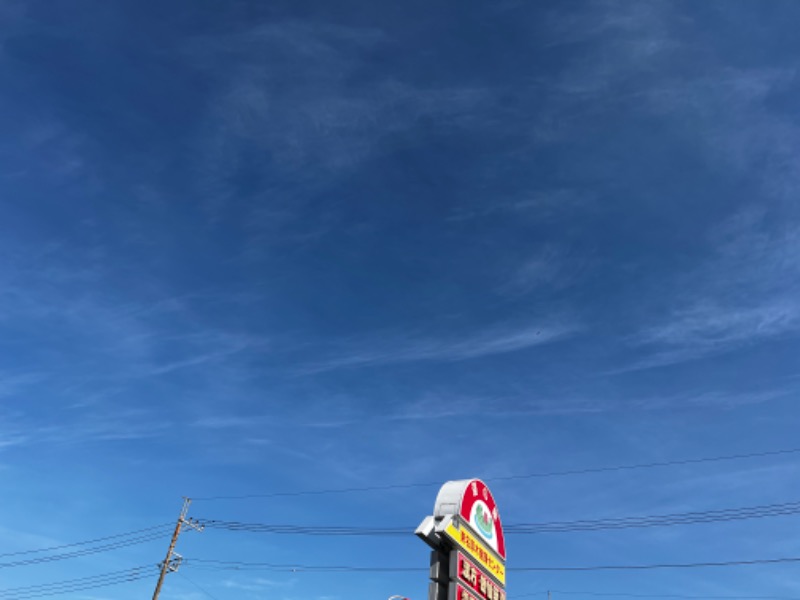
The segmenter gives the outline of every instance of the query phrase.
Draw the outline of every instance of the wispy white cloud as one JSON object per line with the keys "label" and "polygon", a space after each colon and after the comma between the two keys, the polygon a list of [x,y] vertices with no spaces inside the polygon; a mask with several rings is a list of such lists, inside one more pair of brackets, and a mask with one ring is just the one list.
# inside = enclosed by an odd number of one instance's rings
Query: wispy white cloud
{"label": "wispy white cloud", "polygon": [[10,397],[15,397],[30,387],[38,385],[47,380],[48,377],[46,373],[36,371],[23,373],[15,372],[4,372],[0,371],[0,399]]}
{"label": "wispy white cloud", "polygon": [[730,409],[745,406],[763,404],[782,399],[790,396],[795,393],[795,389],[788,387],[777,387],[752,390],[727,390],[713,389],[702,391],[693,391],[675,394],[622,398],[609,404],[620,410],[649,410],[656,411],[665,410],[669,411],[701,409],[705,408],[718,409]]}
{"label": "wispy white cloud", "polygon": [[468,200],[457,206],[446,219],[451,222],[459,222],[495,216],[504,216],[534,222],[547,222],[581,213],[587,214],[593,211],[595,196],[591,191],[578,188],[562,188],[527,190],[518,197],[512,198],[493,198],[491,202],[482,197],[475,201]]}
{"label": "wispy white cloud", "polygon": [[552,287],[560,271],[559,267],[560,257],[556,250],[551,247],[545,249],[541,254],[529,260],[520,267],[510,283],[511,287],[527,291],[535,287],[544,286]]}
{"label": "wispy white cloud", "polygon": [[692,306],[686,310],[676,311],[669,322],[649,330],[641,341],[646,343],[713,348],[773,336],[797,329],[800,308],[790,303],[776,303],[747,308],[723,306],[709,304]]}
{"label": "wispy white cloud", "polygon": [[796,200],[800,189],[800,128],[794,116],[770,107],[771,98],[794,85],[798,73],[795,65],[775,65],[759,68],[730,67],[712,54],[704,58],[699,69],[689,72],[675,67],[693,53],[696,42],[685,14],[670,2],[633,3],[606,1],[577,12],[553,10],[550,17],[554,44],[582,42],[598,45],[598,52],[580,56],[561,73],[538,121],[543,143],[575,139],[601,115],[629,111],[680,131],[691,148],[725,177],[737,182],[744,172],[753,184],[754,197],[746,208],[732,203],[728,217],[706,234],[707,255],[692,268],[664,277],[654,300],[643,295],[633,298],[640,313],[649,306],[639,332],[630,339],[640,356],[621,370],[649,368],[693,360],[800,331],[800,208]]}
{"label": "wispy white cloud", "polygon": [[711,242],[715,249],[709,259],[674,283],[682,292],[668,316],[641,331],[633,340],[637,345],[651,349],[653,353],[630,366],[635,369],[666,365],[698,358],[767,340],[795,334],[800,331],[800,264],[795,257],[800,256],[800,221],[787,220],[779,224],[772,224],[765,216],[748,209],[733,216],[712,233]]}
{"label": "wispy white cloud", "polygon": [[122,410],[108,416],[91,417],[55,426],[42,427],[34,431],[36,437],[32,437],[31,441],[35,440],[40,443],[75,444],[81,444],[95,442],[106,442],[149,439],[159,437],[167,431],[170,425],[168,421],[158,419],[154,414],[144,415],[139,411]]}
{"label": "wispy white cloud", "polygon": [[221,585],[226,588],[251,592],[263,592],[268,589],[273,588],[287,588],[294,587],[297,581],[293,578],[282,580],[278,580],[261,577],[243,577],[239,579],[228,578],[222,581]]}
{"label": "wispy white cloud", "polygon": [[521,296],[533,294],[550,294],[566,289],[575,284],[579,283],[587,275],[588,267],[594,262],[591,258],[574,256],[567,247],[554,244],[548,244],[516,266],[510,273],[501,273],[505,276],[499,283],[497,290],[500,294],[510,296]]}
{"label": "wispy white cloud", "polygon": [[38,419],[34,420],[23,413],[5,413],[0,424],[0,448],[4,446],[8,449],[49,445],[76,445],[150,439],[161,437],[171,427],[171,422],[162,416],[148,410],[123,407],[90,407],[84,410],[61,411],[54,409],[52,419]]}
{"label": "wispy white cloud", "polygon": [[[195,40],[185,46],[186,59],[220,81],[219,92],[208,102],[206,125],[201,131],[196,158],[203,176],[200,184],[207,214],[213,222],[234,202],[260,206],[248,222],[249,233],[262,244],[320,236],[328,227],[325,210],[310,210],[308,197],[364,165],[365,161],[395,149],[398,137],[416,127],[424,120],[435,120],[439,128],[490,129],[495,96],[491,89],[477,86],[421,86],[378,71],[367,78],[361,76],[373,53],[389,42],[381,31],[369,28],[345,27],[317,21],[289,21],[256,27],[229,37]],[[255,174],[252,185],[243,190],[234,183],[256,160],[269,166],[270,180],[259,181]],[[291,186],[280,185],[287,176],[292,182]]]}
{"label": "wispy white cloud", "polygon": [[0,525],[0,533],[2,533],[5,547],[9,549],[21,549],[28,550],[32,548],[45,548],[57,546],[65,543],[64,541],[34,531],[18,529],[16,526],[6,526]]}
{"label": "wispy white cloud", "polygon": [[206,416],[196,419],[191,425],[201,428],[221,430],[228,429],[257,427],[263,424],[265,418],[249,416],[218,415],[214,416]]}
{"label": "wispy white cloud", "polygon": [[275,447],[276,451],[305,460],[319,460],[315,456],[304,453],[295,455],[282,446],[280,433],[289,430],[311,429],[320,431],[356,427],[440,422],[444,420],[476,417],[500,421],[528,417],[584,415],[686,409],[725,408],[766,403],[788,397],[795,391],[793,387],[770,387],[748,391],[712,389],[665,395],[641,394],[589,394],[582,392],[553,394],[518,386],[511,386],[493,394],[481,395],[454,388],[426,392],[414,397],[392,398],[382,397],[384,408],[379,411],[364,410],[365,398],[354,397],[330,399],[304,405],[302,411],[277,412],[272,408],[268,414],[235,415],[227,413],[200,418],[193,422],[194,427],[222,432],[231,431],[243,444]]}
{"label": "wispy white cloud", "polygon": [[333,358],[311,363],[302,368],[302,372],[321,372],[337,369],[414,362],[444,362],[463,361],[482,357],[523,351],[561,340],[579,330],[578,324],[554,324],[544,324],[538,327],[522,326],[515,328],[507,326],[460,338],[438,338],[418,336],[393,337],[388,335],[378,339],[357,341],[336,349]]}
{"label": "wispy white cloud", "polygon": [[484,419],[513,419],[522,417],[585,415],[612,413],[630,413],[634,411],[674,411],[679,409],[728,408],[766,403],[791,396],[797,391],[789,386],[745,391],[738,390],[730,391],[715,389],[668,395],[651,395],[611,394],[593,395],[584,393],[580,394],[547,395],[533,392],[522,392],[512,397],[465,397],[459,394],[457,403],[451,398],[431,395],[405,407],[396,415],[388,414],[376,418],[387,420],[427,420],[445,417],[459,417],[479,415]]}
{"label": "wispy white cloud", "polygon": [[732,392],[726,393],[719,391],[714,391],[701,394],[695,397],[689,398],[688,402],[698,406],[729,408],[766,403],[793,395],[797,391],[790,389],[768,389],[751,392]]}
{"label": "wispy white cloud", "polygon": [[[52,120],[36,121],[29,125],[11,145],[11,138],[0,142],[0,153],[6,165],[11,165],[11,171],[2,173],[4,177],[23,178],[34,176],[41,171],[46,171],[50,177],[63,184],[79,180],[89,189],[95,189],[99,182],[93,169],[87,158],[87,140],[84,135],[74,132],[57,121]],[[3,54],[0,50],[0,61]]]}
{"label": "wispy white cloud", "polygon": [[267,341],[253,336],[240,336],[227,334],[223,332],[208,332],[206,342],[199,348],[215,348],[209,351],[198,350],[196,345],[191,351],[189,356],[175,360],[160,362],[151,361],[150,365],[139,369],[137,375],[141,377],[149,377],[168,374],[180,370],[197,367],[211,363],[218,364],[224,360],[246,351],[254,352],[263,350],[268,347]]}
{"label": "wispy white cloud", "polygon": [[[221,309],[239,305],[246,300],[234,294],[170,293],[166,287],[143,278],[136,287],[120,292],[115,287],[116,278],[109,261],[92,259],[96,255],[102,255],[103,248],[78,251],[54,243],[26,253],[27,244],[21,244],[8,249],[8,259],[0,273],[0,327],[34,326],[32,331],[40,347],[70,345],[72,352],[69,358],[85,367],[68,375],[70,382],[77,377],[105,383],[166,376],[176,372],[197,369],[210,364],[223,365],[244,351],[261,352],[268,348],[269,342],[264,336],[217,327],[200,317],[209,304]],[[24,374],[24,378],[0,376],[0,396],[24,385],[36,383],[29,378],[58,377],[66,378],[67,372],[47,372],[35,374]]]}
{"label": "wispy white cloud", "polygon": [[11,447],[23,445],[28,442],[28,438],[24,436],[19,435],[11,437],[0,436],[0,450]]}

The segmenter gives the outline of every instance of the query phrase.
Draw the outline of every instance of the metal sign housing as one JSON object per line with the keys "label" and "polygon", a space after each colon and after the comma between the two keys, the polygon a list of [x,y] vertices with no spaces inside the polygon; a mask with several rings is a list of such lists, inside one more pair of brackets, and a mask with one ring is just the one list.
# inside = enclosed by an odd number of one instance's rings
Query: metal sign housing
{"label": "metal sign housing", "polygon": [[446,482],[440,490],[435,503],[434,514],[434,519],[441,519],[447,516],[458,516],[474,530],[499,556],[504,561],[506,557],[505,543],[502,525],[497,506],[491,493],[487,486],[479,479]]}
{"label": "metal sign housing", "polygon": [[502,524],[495,501],[488,487],[479,478],[446,482],[437,495],[433,516],[426,518],[416,530],[416,535],[433,548],[431,559],[429,600],[506,600],[505,585],[505,568],[506,550]]}

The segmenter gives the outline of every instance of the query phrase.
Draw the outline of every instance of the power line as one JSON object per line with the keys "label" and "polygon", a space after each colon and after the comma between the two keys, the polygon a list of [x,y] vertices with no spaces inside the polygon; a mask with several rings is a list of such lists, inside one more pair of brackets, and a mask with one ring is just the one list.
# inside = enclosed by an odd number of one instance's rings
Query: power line
{"label": "power line", "polygon": [[[800,513],[800,501],[794,502],[723,509],[643,516],[635,516],[589,520],[585,519],[580,520],[509,524],[504,527],[505,532],[513,535],[590,531],[665,526],[688,525],[794,515]],[[408,535],[413,528],[403,527],[316,526],[312,525],[248,523],[210,519],[198,519],[198,522],[211,529],[260,533],[320,536],[391,536]]]}
{"label": "power line", "polygon": [[650,594],[594,592],[584,592],[553,590],[549,590],[553,593],[568,595],[579,595],[597,597],[620,597],[643,598],[674,598],[704,600],[710,599],[719,600],[800,600],[800,598],[794,597],[759,595],[710,595],[706,594],[700,595],[668,594]]}
{"label": "power line", "polygon": [[616,565],[561,567],[520,567],[508,569],[512,571],[523,572],[548,571],[575,572],[590,571],[607,571],[671,569],[705,568],[712,567],[744,566],[800,562],[800,557],[789,557],[785,558],[744,560],[732,561],[685,563],[662,563],[642,565]]}
{"label": "power line", "polygon": [[192,580],[182,572],[178,571],[178,574],[184,579],[185,579],[196,588],[204,594],[213,600],[217,600],[213,595],[204,588]]}
{"label": "power line", "polygon": [[153,576],[152,565],[146,565],[128,569],[75,579],[59,581],[31,586],[4,589],[0,590],[0,599],[5,600],[25,600],[42,597],[65,594],[111,586],[143,579]]}
{"label": "power line", "polygon": [[[697,464],[787,455],[800,453],[800,448],[741,454],[665,461],[591,468],[542,472],[486,478],[492,481],[509,481],[514,480],[590,474]],[[336,494],[430,487],[441,486],[441,481],[429,482],[356,487],[298,491],[286,491],[256,494],[208,496],[193,497],[194,500],[210,501],[217,500],[240,500],[264,498],[294,496]]]}
{"label": "power line", "polygon": [[638,516],[588,520],[558,521],[541,523],[515,524],[505,527],[506,531],[517,534],[574,531],[581,531],[683,525],[753,519],[800,514],[800,501],[786,503],[690,512],[643,516]]}
{"label": "power line", "polygon": [[59,550],[72,547],[87,545],[119,538],[132,536],[133,535],[163,529],[171,525],[170,523],[166,523],[145,528],[89,540],[55,546],[36,549],[21,551],[4,553],[0,554],[0,557],[5,557],[22,555]]}
{"label": "power line", "polygon": [[[762,595],[706,595],[662,594],[646,594],[615,592],[594,592],[550,590],[548,591],[554,594],[573,595],[596,597],[615,597],[638,598],[671,598],[691,600],[800,600],[800,598],[793,597]],[[547,591],[534,592],[519,594],[514,594],[512,598],[519,598],[536,596],[549,594]]]}
{"label": "power line", "polygon": [[262,533],[327,536],[384,536],[407,535],[414,529],[405,527],[385,528],[353,527],[345,526],[335,526],[331,527],[321,526],[282,525],[272,524],[250,523],[202,519],[197,520],[209,529],[220,529],[232,531],[240,531]]}
{"label": "power line", "polygon": [[[785,557],[781,558],[711,562],[675,563],[662,563],[638,565],[563,566],[542,567],[538,566],[522,567],[511,567],[507,571],[516,572],[525,572],[548,571],[555,572],[564,571],[577,572],[610,570],[623,571],[632,570],[677,569],[723,567],[779,564],[800,562],[800,557]],[[186,565],[196,563],[220,570],[260,570],[286,572],[313,572],[336,573],[383,572],[419,572],[428,570],[420,567],[377,567],[331,566],[292,564],[251,563],[235,561],[226,561],[194,558],[185,560]]]}
{"label": "power line", "polygon": [[33,565],[75,558],[106,552],[152,541],[163,539],[163,533],[157,533],[133,538],[99,546],[86,548],[64,553],[21,560],[0,563],[0,569]]}
{"label": "power line", "polygon": [[[380,573],[395,572],[420,572],[429,570],[419,567],[364,567],[353,566],[286,564],[262,563],[250,563],[234,561],[225,561],[209,559],[184,559],[184,564],[196,568],[200,567],[215,570],[256,570],[297,573],[295,572],[353,573],[376,572]],[[194,563],[200,563],[197,567]]]}

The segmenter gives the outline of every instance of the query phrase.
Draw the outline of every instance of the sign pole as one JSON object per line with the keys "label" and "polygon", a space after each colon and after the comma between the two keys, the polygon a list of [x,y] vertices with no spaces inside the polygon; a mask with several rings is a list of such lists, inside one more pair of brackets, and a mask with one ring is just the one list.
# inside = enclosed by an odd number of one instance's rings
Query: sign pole
{"label": "sign pole", "polygon": [[496,503],[487,486],[477,479],[446,482],[437,496],[433,515],[425,518],[414,533],[432,549],[430,563],[428,600],[506,600],[505,583],[505,566],[506,554],[504,534]]}

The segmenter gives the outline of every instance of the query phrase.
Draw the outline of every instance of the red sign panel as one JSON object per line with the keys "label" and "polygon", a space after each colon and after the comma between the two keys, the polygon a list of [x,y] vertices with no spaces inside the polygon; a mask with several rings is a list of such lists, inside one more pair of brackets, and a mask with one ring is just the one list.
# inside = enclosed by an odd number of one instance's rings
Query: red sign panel
{"label": "red sign panel", "polygon": [[488,487],[479,478],[469,482],[463,494],[460,509],[460,515],[464,522],[468,523],[503,560],[507,559],[502,525],[495,501]]}
{"label": "red sign panel", "polygon": [[456,585],[455,600],[479,600],[479,599],[458,582]]}
{"label": "red sign panel", "polygon": [[457,553],[457,578],[469,586],[469,593],[477,596],[477,600],[506,600],[506,594],[503,588],[498,585],[485,573],[460,552]]}

